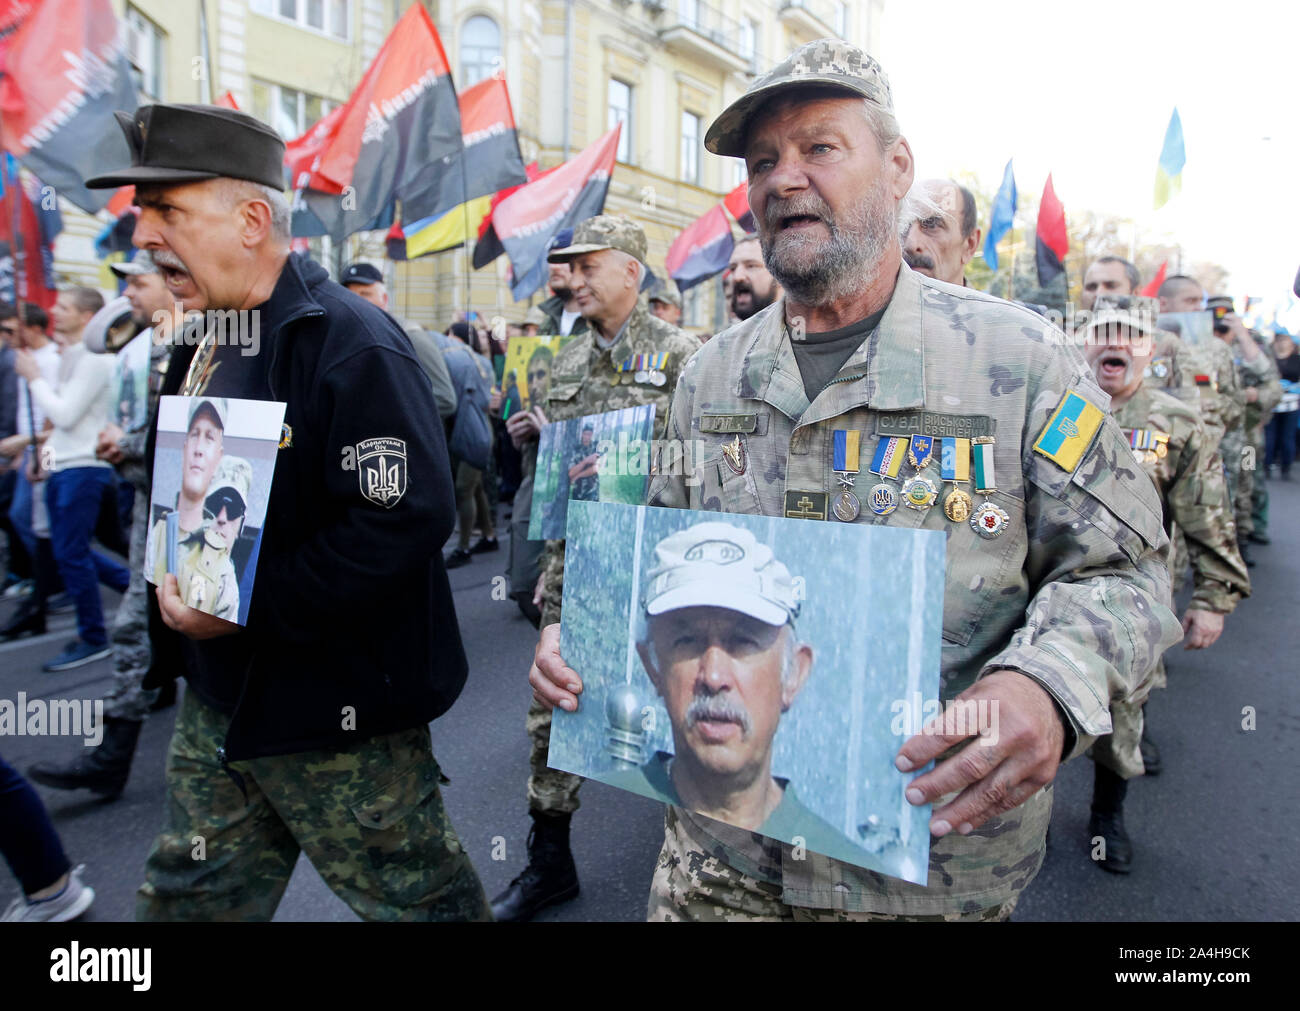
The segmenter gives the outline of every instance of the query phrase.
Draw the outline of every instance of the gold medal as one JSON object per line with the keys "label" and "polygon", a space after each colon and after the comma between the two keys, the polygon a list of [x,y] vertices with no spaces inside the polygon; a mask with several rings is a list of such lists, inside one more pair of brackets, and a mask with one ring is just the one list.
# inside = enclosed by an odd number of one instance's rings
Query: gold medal
{"label": "gold medal", "polygon": [[943,508],[946,515],[951,521],[959,523],[965,521],[970,517],[973,507],[973,500],[969,494],[955,486],[944,500]]}

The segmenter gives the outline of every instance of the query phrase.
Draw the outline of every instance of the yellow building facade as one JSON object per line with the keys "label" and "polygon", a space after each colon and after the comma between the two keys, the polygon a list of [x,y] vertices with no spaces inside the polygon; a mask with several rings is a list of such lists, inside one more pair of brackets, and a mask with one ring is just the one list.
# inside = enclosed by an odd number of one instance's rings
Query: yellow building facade
{"label": "yellow building facade", "polygon": [[[802,43],[824,36],[841,36],[871,51],[878,48],[884,0],[711,0],[430,0],[424,3],[441,36],[458,87],[465,87],[493,73],[503,73],[511,95],[523,157],[547,169],[573,156],[621,120],[625,130],[605,209],[632,217],[646,228],[651,270],[665,278],[664,259],[672,239],[744,178],[741,163],[704,152],[703,134],[717,113],[746,89],[751,80]],[[127,27],[128,50],[146,100],[202,103],[230,91],[241,108],[265,120],[289,139],[349,96],[409,0],[113,0]],[[469,269],[468,250],[453,250],[404,263],[385,260],[382,232],[350,237],[341,255],[344,261],[367,258],[385,270],[395,314],[440,329],[466,308],[511,322],[521,319],[529,304],[510,300],[505,257],[477,272]],[[69,278],[95,283],[100,271],[91,243],[104,224],[65,206],[65,232],[56,246],[56,267]],[[709,330],[724,320],[718,279],[687,292],[685,323],[695,330]],[[315,240],[313,249],[327,265],[333,258],[328,241]]]}

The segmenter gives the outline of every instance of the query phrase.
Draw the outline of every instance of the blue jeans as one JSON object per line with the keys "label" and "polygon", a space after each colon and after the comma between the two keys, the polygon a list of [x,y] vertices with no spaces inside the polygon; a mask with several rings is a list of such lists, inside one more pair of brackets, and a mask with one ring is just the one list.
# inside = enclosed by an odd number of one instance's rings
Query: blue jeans
{"label": "blue jeans", "polygon": [[114,476],[108,467],[83,467],[54,472],[47,480],[46,503],[49,512],[53,552],[66,590],[76,604],[79,637],[92,646],[107,645],[99,582],[124,593],[129,583],[129,572],[126,567],[92,550],[90,544],[106,489]]}
{"label": "blue jeans", "polygon": [[0,757],[0,851],[27,896],[55,883],[71,866],[64,852],[59,838],[39,797],[27,780]]}
{"label": "blue jeans", "polygon": [[1300,410],[1273,414],[1266,429],[1266,466],[1271,468],[1276,462],[1280,467],[1283,474],[1289,474],[1296,452],[1297,423],[1300,418]]}
{"label": "blue jeans", "polygon": [[32,508],[33,487],[26,477],[26,457],[23,464],[16,472],[16,479],[9,514],[10,521],[31,558],[36,558],[36,536],[33,529]]}

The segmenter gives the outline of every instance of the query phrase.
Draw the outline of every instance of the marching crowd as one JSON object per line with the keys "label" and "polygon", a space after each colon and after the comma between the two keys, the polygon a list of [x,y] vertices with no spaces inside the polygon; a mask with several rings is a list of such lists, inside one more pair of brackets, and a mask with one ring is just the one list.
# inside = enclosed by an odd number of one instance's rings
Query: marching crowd
{"label": "marching crowd", "polygon": [[[1142,707],[1165,680],[1162,653],[1174,644],[1210,648],[1250,588],[1251,550],[1269,544],[1268,479],[1290,480],[1300,414],[1300,352],[1286,330],[1249,331],[1229,299],[1175,274],[1146,299],[1137,267],[1115,254],[1088,265],[1077,312],[1061,332],[1030,307],[972,290],[964,275],[981,242],[973,194],[953,180],[918,180],[881,66],[854,46],[826,39],[803,47],[751,86],[708,129],[708,150],[745,160],[757,232],[737,239],[725,279],[730,326],[703,339],[680,328],[683,302],[671,282],[647,289],[647,237],[629,218],[602,214],[560,231],[549,244],[547,297],[502,326],[462,312],[440,332],[392,317],[381,269],[354,262],[337,279],[290,247],[280,137],[249,115],[215,107],[170,107],[169,138],[86,185],[137,187],[136,257],[115,267],[125,302],[79,286],[62,290],[51,314],[27,303],[0,309],[0,519],[8,539],[4,595],[19,600],[0,641],[45,633],[48,613],[75,608],[77,636],[43,666],[52,673],[111,657],[114,672],[100,745],[38,762],[23,775],[0,759],[0,848],[23,889],[7,920],[69,920],[93,901],[29,779],[55,789],[121,794],[149,713],[179,705],[166,771],[169,802],[137,898],[139,920],[269,919],[301,851],[359,916],[372,919],[526,919],[579,893],[570,837],[583,779],[547,766],[552,709],[578,707],[584,681],[559,652],[566,541],[527,538],[539,439],[545,425],[625,407],[655,404],[649,505],[947,530],[941,697],[1000,704],[1002,740],[986,747],[955,726],[902,741],[895,763],[901,774],[937,763],[907,787],[909,804],[932,804],[929,885],[888,877],[669,805],[648,907],[651,919],[1006,920],[1041,864],[1058,764],[1085,753],[1095,765],[1089,838],[1101,869],[1128,874],[1136,849],[1122,819],[1129,781],[1162,768]],[[512,599],[536,627],[526,720],[531,766],[519,779],[533,824],[521,873],[490,902],[445,812],[427,724],[450,709],[468,674],[446,570],[470,564],[506,571]],[[198,603],[222,594],[222,566],[248,515],[251,479],[222,456],[231,399],[287,403],[247,624]],[[146,582],[158,397],[193,397],[176,518],[195,563]],[[876,462],[909,449],[898,420],[927,440],[967,426],[979,504],[914,451],[902,468]],[[681,660],[696,697],[754,704],[742,657],[727,640]],[[203,324],[208,310],[258,311],[263,354],[219,346]],[[401,462],[382,496],[338,460],[379,438]],[[826,448],[857,432],[879,483],[860,499]],[[528,359],[525,397],[496,366],[513,336],[569,336]],[[756,795],[750,768],[718,769],[724,810],[747,810]],[[694,795],[685,740],[663,788],[673,799]],[[794,641],[791,616],[766,621],[774,643]],[[670,458],[694,441],[697,481]],[[102,613],[100,585],[123,594],[116,615]],[[694,604],[708,621],[734,621],[734,610]],[[1208,340],[1185,322],[1198,312],[1211,321]],[[782,801],[775,795],[747,828],[757,828]],[[1177,616],[1173,596],[1187,582],[1191,599]],[[206,839],[206,861],[192,859],[193,837]]]}

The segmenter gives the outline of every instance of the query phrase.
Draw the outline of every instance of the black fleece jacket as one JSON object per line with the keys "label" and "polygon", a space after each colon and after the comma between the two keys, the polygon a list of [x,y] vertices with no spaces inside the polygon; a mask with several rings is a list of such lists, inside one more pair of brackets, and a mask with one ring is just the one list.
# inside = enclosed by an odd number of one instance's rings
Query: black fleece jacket
{"label": "black fleece jacket", "polygon": [[[289,257],[269,300],[259,307],[260,353],[273,399],[284,402],[291,437],[278,453],[247,625],[212,655],[239,657],[224,672],[239,695],[223,751],[226,761],[348,746],[367,737],[416,727],[446,712],[464,687],[467,667],[441,551],[455,524],[455,500],[443,429],[425,376],[403,331],[390,316],[329,279],[322,266],[297,253]],[[178,636],[154,620],[157,659],[145,684],[156,684],[185,666]],[[174,349],[161,393],[177,394],[196,349],[193,344]],[[365,452],[383,444],[388,472],[380,476]],[[373,484],[394,485],[405,490],[385,503]],[[161,627],[172,641],[156,641]],[[151,474],[154,446],[147,447]]]}

